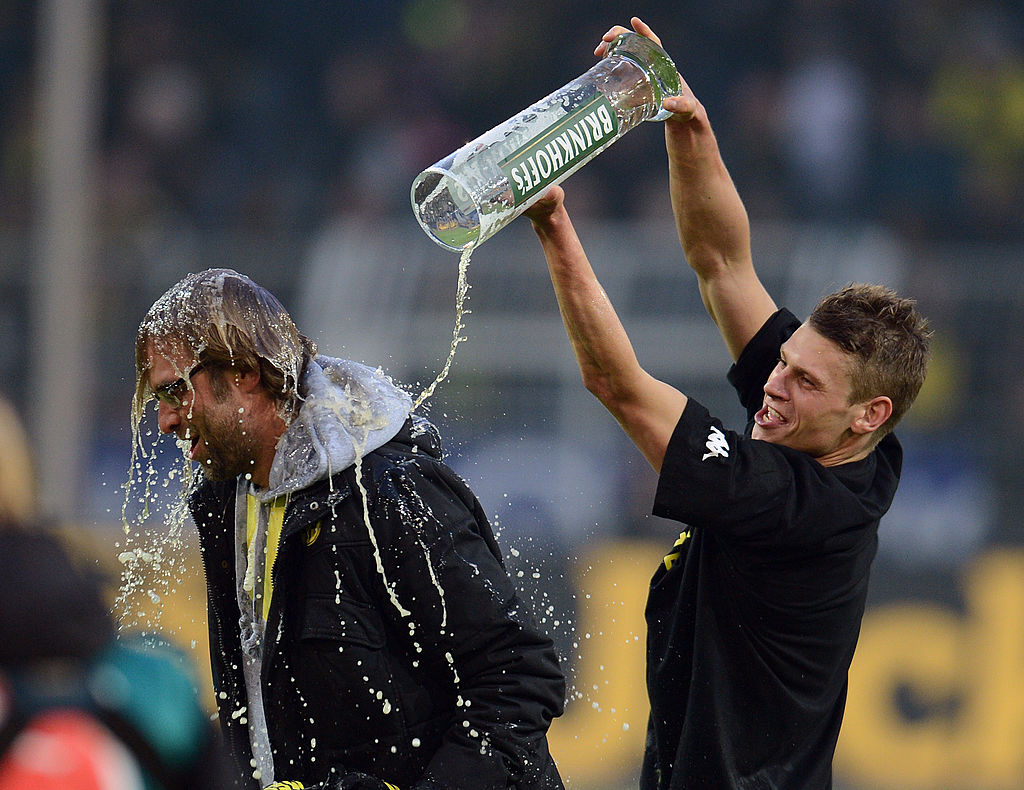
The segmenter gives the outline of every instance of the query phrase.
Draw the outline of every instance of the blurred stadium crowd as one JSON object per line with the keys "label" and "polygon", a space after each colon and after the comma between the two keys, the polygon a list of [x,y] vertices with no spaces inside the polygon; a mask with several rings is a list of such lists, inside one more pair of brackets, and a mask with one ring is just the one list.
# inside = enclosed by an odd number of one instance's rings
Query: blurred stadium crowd
{"label": "blurred stadium crowd", "polygon": [[[708,107],[728,163],[755,223],[765,227],[818,227],[801,265],[799,241],[775,246],[792,293],[808,293],[829,266],[838,280],[859,275],[833,252],[870,260],[866,275],[889,274],[917,296],[942,329],[936,391],[906,438],[930,448],[931,479],[920,493],[920,504],[967,485],[960,502],[990,501],[990,489],[963,479],[978,455],[1004,512],[1013,513],[1022,474],[1013,459],[1024,421],[1001,419],[1024,400],[1024,387],[1013,363],[1024,354],[1014,331],[1015,250],[1024,242],[1024,4],[967,0],[742,0],[625,3],[601,0],[496,4],[482,0],[291,0],[111,0],[99,3],[101,74],[95,165],[98,272],[93,348],[104,396],[93,398],[91,481],[106,474],[107,500],[116,500],[127,455],[126,420],[134,322],[156,295],[185,271],[221,264],[245,269],[283,296],[305,324],[348,313],[354,321],[333,327],[333,338],[377,340],[362,356],[325,342],[326,350],[385,365],[402,378],[401,352],[419,339],[408,317],[432,301],[448,316],[451,286],[418,258],[429,245],[412,223],[407,191],[415,173],[590,68],[593,45],[608,26],[640,13],[658,31],[686,80]],[[0,283],[0,329],[13,340],[0,349],[5,394],[24,410],[29,404],[29,330],[41,3],[13,0],[0,5]],[[647,129],[628,134],[566,183],[577,216],[670,234],[661,131]],[[534,411],[539,382],[516,370],[498,414],[487,401],[499,384],[451,392],[457,417],[450,433],[480,436],[479,424]],[[473,310],[533,310],[554,320],[545,283],[516,291],[493,266],[474,274]],[[650,287],[659,275],[648,261],[632,268],[637,313],[703,316],[688,283]],[[941,544],[963,516],[980,536],[995,522],[1011,538],[1019,531],[989,506],[952,517]],[[970,404],[949,395],[991,359],[1004,359],[1007,375],[982,378]],[[522,273],[540,256],[529,244],[505,251],[497,240],[488,244]],[[814,247],[831,234],[839,247]],[[492,437],[523,446],[514,434]]]}
{"label": "blurred stadium crowd", "polygon": [[[885,221],[908,233],[1004,240],[1024,238],[1024,7],[1019,3],[964,0],[745,0],[630,4],[602,1],[489,3],[482,0],[378,0],[374,3],[270,0],[170,1],[112,0],[104,5],[105,47],[101,173],[102,201],[107,227],[123,234],[167,227],[236,229],[271,234],[314,228],[332,211],[406,212],[407,184],[418,170],[585,70],[592,63],[591,46],[608,24],[645,14],[716,121],[729,164],[755,217]],[[0,7],[1,194],[4,226],[29,224],[35,2],[13,0]],[[642,216],[660,166],[658,141],[636,142],[634,156],[607,157],[592,165],[592,210],[600,215]]]}
{"label": "blurred stadium crowd", "polygon": [[[336,0],[111,0],[100,4],[102,71],[95,179],[100,278],[93,348],[107,396],[94,399],[95,474],[109,466],[112,497],[125,462],[130,344],[136,316],[185,269],[234,264],[258,277],[304,314],[344,313],[380,299],[381,310],[362,310],[360,334],[381,340],[385,351],[355,358],[399,364],[397,350],[411,339],[392,332],[423,298],[385,292],[417,289],[448,311],[449,285],[413,265],[418,249],[429,246],[410,220],[408,187],[418,171],[586,70],[593,63],[592,46],[608,26],[639,12],[657,29],[684,76],[710,110],[724,153],[755,224],[884,230],[863,250],[884,271],[887,245],[900,247],[893,270],[957,342],[934,378],[950,387],[975,357],[1004,355],[1010,375],[986,379],[975,393],[970,431],[962,431],[963,400],[943,402],[937,428],[920,439],[932,449],[938,477],[966,468],[958,459],[967,443],[990,460],[1008,513],[1020,489],[1018,465],[1004,466],[1024,432],[1020,419],[1003,432],[1001,413],[1024,399],[1024,388],[1011,362],[1022,355],[1015,333],[992,329],[1017,323],[1011,284],[975,250],[1003,250],[1004,272],[1024,239],[1024,4],[967,0],[748,0],[627,4],[605,0],[496,4],[482,0]],[[0,330],[15,340],[0,351],[5,394],[23,409],[30,403],[27,342],[31,280],[39,2],[11,0],[0,7],[0,241],[2,245]],[[626,136],[567,183],[577,215],[670,232],[661,132],[647,129]],[[474,296],[474,310],[514,298],[533,303],[549,294],[542,281],[536,294],[481,283]],[[489,420],[479,388],[457,408],[460,421]],[[647,288],[637,305],[644,315],[664,306],[666,289]],[[793,282],[824,266],[828,252],[803,266],[784,261]],[[370,228],[361,244],[342,233],[360,221]],[[383,229],[403,227],[401,245],[386,247]],[[539,259],[532,247],[515,253]]]}

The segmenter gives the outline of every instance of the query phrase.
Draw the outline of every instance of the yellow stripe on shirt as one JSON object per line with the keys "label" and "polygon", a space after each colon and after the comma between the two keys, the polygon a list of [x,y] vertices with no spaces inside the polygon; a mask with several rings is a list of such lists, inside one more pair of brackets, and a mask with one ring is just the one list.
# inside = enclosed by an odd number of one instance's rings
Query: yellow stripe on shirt
{"label": "yellow stripe on shirt", "polygon": [[[265,623],[268,617],[273,591],[273,583],[272,570],[277,557],[288,496],[284,495],[276,498],[269,505],[264,574],[262,589],[262,616]],[[247,499],[246,542],[248,548],[252,547],[252,543],[256,531],[259,508],[259,501],[250,494]],[[246,588],[251,598],[254,594],[254,590]],[[248,555],[252,558],[253,552],[249,551]]]}

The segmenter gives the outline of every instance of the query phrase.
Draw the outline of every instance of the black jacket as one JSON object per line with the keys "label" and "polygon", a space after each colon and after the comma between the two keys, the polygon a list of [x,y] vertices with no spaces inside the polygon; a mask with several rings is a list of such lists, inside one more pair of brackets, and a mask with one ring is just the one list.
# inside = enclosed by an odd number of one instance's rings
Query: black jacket
{"label": "black jacket", "polygon": [[[561,788],[562,784],[547,748],[546,731],[563,706],[565,684],[551,641],[538,632],[528,608],[518,599],[481,506],[464,482],[440,460],[440,442],[432,427],[409,420],[394,440],[365,456],[360,463],[290,496],[273,575],[274,591],[268,619],[262,677],[265,709],[277,780],[298,780],[310,787],[356,770],[407,788]],[[234,483],[205,483],[190,497],[190,508],[199,530],[207,579],[212,662],[221,723],[238,764],[253,788],[251,773],[234,572]]]}

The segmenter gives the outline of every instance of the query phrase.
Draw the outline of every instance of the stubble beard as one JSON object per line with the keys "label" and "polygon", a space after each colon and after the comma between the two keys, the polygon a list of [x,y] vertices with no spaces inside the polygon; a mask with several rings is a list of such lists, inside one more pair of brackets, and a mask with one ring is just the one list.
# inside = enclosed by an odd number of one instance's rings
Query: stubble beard
{"label": "stubble beard", "polygon": [[203,444],[207,457],[201,465],[204,476],[211,481],[224,481],[234,479],[251,471],[257,456],[257,444],[252,433],[246,430],[246,423],[228,416],[219,416],[199,426],[200,440]]}

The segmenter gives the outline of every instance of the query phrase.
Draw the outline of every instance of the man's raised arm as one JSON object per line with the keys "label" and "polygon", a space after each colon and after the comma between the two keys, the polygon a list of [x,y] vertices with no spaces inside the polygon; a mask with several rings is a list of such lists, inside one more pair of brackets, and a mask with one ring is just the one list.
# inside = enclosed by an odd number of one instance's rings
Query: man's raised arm
{"label": "man's raised arm", "polygon": [[[665,123],[671,198],[679,236],[686,259],[697,275],[704,305],[717,325],[734,360],[761,326],[776,311],[776,305],[758,278],[752,262],[749,221],[743,204],[723,161],[705,109],[682,80],[682,94],[664,99],[663,107],[674,114]],[[631,21],[634,31],[661,44],[660,40],[644,22],[635,16]],[[609,43],[626,28],[617,25],[606,33],[595,53],[603,56]]]}
{"label": "man's raised arm", "polygon": [[610,412],[656,471],[660,470],[669,441],[687,402],[686,396],[669,385],[654,378],[640,366],[631,343],[607,295],[597,279],[564,206],[564,190],[556,185],[524,214],[531,219],[544,250],[563,321],[586,387]]}

